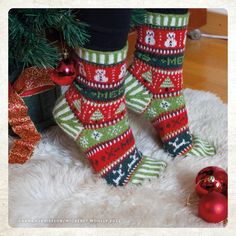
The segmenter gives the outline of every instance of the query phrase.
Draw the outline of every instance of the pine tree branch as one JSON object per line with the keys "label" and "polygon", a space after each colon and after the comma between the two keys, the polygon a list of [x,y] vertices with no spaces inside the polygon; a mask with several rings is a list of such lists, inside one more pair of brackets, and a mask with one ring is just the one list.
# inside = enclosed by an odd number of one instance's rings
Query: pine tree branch
{"label": "pine tree branch", "polygon": [[46,30],[54,28],[60,33],[68,46],[73,47],[83,46],[89,37],[86,31],[87,25],[83,24],[76,19],[76,14],[74,14],[72,10],[64,9],[12,9],[9,13],[9,53],[10,57],[24,63],[25,66],[30,66],[34,65],[40,67],[55,67],[57,64],[60,57],[59,50],[54,43],[49,42],[46,37]]}

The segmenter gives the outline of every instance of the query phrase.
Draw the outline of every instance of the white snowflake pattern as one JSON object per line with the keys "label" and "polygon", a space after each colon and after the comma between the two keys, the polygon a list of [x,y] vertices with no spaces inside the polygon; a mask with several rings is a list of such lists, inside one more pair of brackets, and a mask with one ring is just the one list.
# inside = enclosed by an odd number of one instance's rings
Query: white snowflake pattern
{"label": "white snowflake pattern", "polygon": [[165,110],[168,110],[169,106],[170,108],[170,103],[168,101],[164,100],[162,100],[161,104],[160,102],[160,107]]}
{"label": "white snowflake pattern", "polygon": [[97,131],[94,131],[91,136],[92,136],[92,138],[98,141],[100,140],[103,135],[103,134]]}
{"label": "white snowflake pattern", "polygon": [[88,144],[88,141],[86,137],[82,137],[80,140],[80,143],[83,148],[86,148]]}
{"label": "white snowflake pattern", "polygon": [[110,135],[113,136],[113,135],[117,135],[121,132],[121,128],[118,124],[117,126],[113,127],[108,130]]}
{"label": "white snowflake pattern", "polygon": [[149,117],[152,117],[156,115],[156,110],[152,107],[148,109],[147,112]]}
{"label": "white snowflake pattern", "polygon": [[184,103],[184,99],[183,96],[179,96],[181,97],[176,98],[176,102],[178,105],[182,105]]}

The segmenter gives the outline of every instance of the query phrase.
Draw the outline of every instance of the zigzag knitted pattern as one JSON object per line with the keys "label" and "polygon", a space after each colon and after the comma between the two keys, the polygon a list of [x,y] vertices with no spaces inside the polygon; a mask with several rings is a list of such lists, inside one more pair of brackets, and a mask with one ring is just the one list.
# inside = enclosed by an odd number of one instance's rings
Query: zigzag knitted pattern
{"label": "zigzag knitted pattern", "polygon": [[58,100],[53,112],[55,120],[62,129],[75,140],[87,157],[96,173],[102,177],[110,184],[117,186],[121,186],[126,184],[130,181],[135,184],[142,183],[145,179],[159,176],[160,171],[166,167],[165,162],[145,157],[142,154],[136,147],[134,138],[128,121],[124,91],[124,78],[126,71],[126,60],[127,46],[121,50],[113,52],[103,52],[90,50],[82,48],[77,50],[78,59],[77,64],[78,76],[68,90],[65,95]]}
{"label": "zigzag knitted pattern", "polygon": [[[187,114],[184,97],[182,92],[183,84],[183,72],[182,68],[187,32],[188,14],[177,15],[156,13],[152,12],[146,12],[145,23],[137,28],[138,34],[135,55],[133,63],[128,70],[125,81],[126,91],[127,106],[134,111],[141,114],[150,121],[159,134],[164,145],[164,149],[173,156],[184,155],[190,151],[193,147],[192,136],[189,131]],[[214,149],[207,147],[207,151],[214,155]],[[203,144],[203,150],[205,149]]]}

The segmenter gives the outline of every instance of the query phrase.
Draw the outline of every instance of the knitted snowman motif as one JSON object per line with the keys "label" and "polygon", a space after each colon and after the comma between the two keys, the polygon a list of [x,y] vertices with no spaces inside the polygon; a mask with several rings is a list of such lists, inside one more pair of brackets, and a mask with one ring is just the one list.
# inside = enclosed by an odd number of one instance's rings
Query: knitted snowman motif
{"label": "knitted snowman motif", "polygon": [[145,43],[149,45],[155,45],[154,31],[150,30],[147,30],[146,33],[145,39]]}
{"label": "knitted snowman motif", "polygon": [[173,32],[168,32],[167,34],[167,38],[164,45],[166,45],[164,46],[168,48],[175,47],[176,47],[177,43],[177,41],[175,39],[175,33]]}

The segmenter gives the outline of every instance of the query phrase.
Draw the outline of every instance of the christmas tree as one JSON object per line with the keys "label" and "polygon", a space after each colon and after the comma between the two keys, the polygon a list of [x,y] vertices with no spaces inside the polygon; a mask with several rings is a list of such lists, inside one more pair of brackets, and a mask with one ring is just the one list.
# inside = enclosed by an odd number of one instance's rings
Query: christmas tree
{"label": "christmas tree", "polygon": [[103,114],[98,110],[96,110],[92,115],[90,118],[90,120],[97,121],[104,118]]}
{"label": "christmas tree", "polygon": [[167,77],[161,85],[160,87],[163,88],[169,88],[174,87],[174,85],[169,77]]}
{"label": "christmas tree", "polygon": [[[69,47],[73,48],[84,45],[84,43],[88,40],[87,25],[78,20],[79,11],[68,9],[11,9],[9,12],[9,60],[10,68],[13,63],[21,64],[23,68],[29,66],[34,66],[47,68],[51,68],[55,67],[60,59],[60,52],[59,48],[62,43]],[[49,40],[50,35],[54,35],[54,39]],[[55,35],[59,35],[60,36],[55,39]]]}
{"label": "christmas tree", "polygon": [[145,80],[151,83],[152,83],[152,72],[150,71],[148,71],[144,73],[143,72],[142,76]]}

